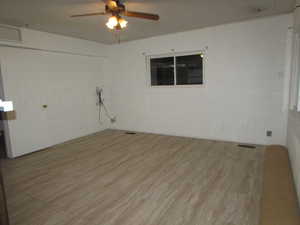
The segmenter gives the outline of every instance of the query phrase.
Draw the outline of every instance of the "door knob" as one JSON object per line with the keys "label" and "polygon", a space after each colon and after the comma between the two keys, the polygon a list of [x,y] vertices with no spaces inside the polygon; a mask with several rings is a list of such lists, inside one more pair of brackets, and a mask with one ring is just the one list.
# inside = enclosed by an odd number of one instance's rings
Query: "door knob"
{"label": "door knob", "polygon": [[46,108],[48,107],[48,105],[44,105],[41,107]]}

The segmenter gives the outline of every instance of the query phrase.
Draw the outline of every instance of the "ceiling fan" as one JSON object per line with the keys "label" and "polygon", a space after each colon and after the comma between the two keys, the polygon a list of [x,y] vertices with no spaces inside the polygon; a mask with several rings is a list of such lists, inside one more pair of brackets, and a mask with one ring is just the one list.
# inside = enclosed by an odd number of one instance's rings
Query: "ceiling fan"
{"label": "ceiling fan", "polygon": [[110,29],[120,30],[126,27],[128,22],[123,18],[121,16],[133,17],[138,18],[152,20],[159,20],[159,15],[155,14],[131,11],[127,11],[125,5],[120,1],[122,0],[103,0],[105,3],[105,12],[88,13],[84,14],[73,15],[70,17],[84,17],[88,16],[107,15],[111,15],[111,16],[106,24],[106,26]]}

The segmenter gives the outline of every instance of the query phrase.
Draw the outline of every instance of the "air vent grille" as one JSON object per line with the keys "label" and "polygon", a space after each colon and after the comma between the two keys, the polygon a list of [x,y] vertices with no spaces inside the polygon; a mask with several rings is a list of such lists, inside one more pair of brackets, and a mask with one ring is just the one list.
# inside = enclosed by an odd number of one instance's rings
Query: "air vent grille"
{"label": "air vent grille", "polygon": [[127,131],[129,132],[125,132],[125,134],[131,135],[135,135],[136,133],[137,132],[133,132]]}
{"label": "air vent grille", "polygon": [[8,26],[4,25],[0,25],[0,41],[16,42],[20,42],[22,41],[21,34],[21,30],[18,28]]}
{"label": "air vent grille", "polygon": [[238,144],[238,147],[244,148],[255,149],[256,147],[257,146],[245,144]]}

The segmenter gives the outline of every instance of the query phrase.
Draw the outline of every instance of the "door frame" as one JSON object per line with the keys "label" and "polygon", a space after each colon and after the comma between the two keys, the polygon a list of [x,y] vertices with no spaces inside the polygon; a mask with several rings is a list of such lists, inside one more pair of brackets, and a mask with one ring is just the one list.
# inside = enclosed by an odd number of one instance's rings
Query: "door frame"
{"label": "door frame", "polygon": [[[3,126],[5,141],[5,148],[7,157],[12,158],[14,157],[12,157],[11,142],[9,129],[8,120],[4,118],[3,117],[2,124],[3,122]],[[1,55],[0,57],[0,99],[4,100],[2,101],[6,100],[6,96],[5,95],[3,79],[2,67],[3,63],[2,65]]]}
{"label": "door frame", "polygon": [[7,205],[6,197],[4,183],[2,174],[2,170],[1,159],[0,162],[0,225],[9,225],[9,218],[8,214]]}
{"label": "door frame", "polygon": [[[9,225],[9,219],[7,207],[6,195],[5,188],[2,171],[2,163],[0,159],[0,225]],[[6,155],[9,155],[10,145],[9,133],[8,126],[8,122],[4,120],[3,121],[3,126],[5,138],[6,146]],[[0,60],[0,97],[3,101],[5,99],[4,90],[2,73],[1,66],[1,58]]]}

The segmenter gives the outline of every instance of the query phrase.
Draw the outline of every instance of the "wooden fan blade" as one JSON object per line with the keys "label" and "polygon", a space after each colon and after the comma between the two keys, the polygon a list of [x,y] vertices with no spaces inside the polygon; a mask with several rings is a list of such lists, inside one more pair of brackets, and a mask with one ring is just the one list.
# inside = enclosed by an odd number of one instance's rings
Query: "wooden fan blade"
{"label": "wooden fan blade", "polygon": [[139,18],[153,20],[159,20],[160,16],[159,18],[159,15],[155,14],[145,13],[139,12],[129,11],[125,11],[123,14],[126,16],[130,17],[134,17]]}
{"label": "wooden fan blade", "polygon": [[94,16],[100,15],[104,15],[108,14],[104,12],[99,12],[97,13],[90,13],[82,14],[72,15],[69,17],[81,17]]}

